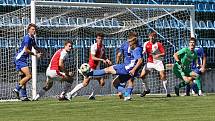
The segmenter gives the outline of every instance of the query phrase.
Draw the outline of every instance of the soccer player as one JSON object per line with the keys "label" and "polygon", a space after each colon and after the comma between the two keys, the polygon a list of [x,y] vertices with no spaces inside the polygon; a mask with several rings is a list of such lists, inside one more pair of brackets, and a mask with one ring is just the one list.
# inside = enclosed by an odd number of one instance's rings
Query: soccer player
{"label": "soccer player", "polygon": [[52,87],[54,79],[55,80],[60,80],[65,82],[65,86],[62,93],[60,94],[59,99],[59,100],[63,100],[64,98],[64,94],[71,88],[73,80],[72,76],[73,74],[67,70],[66,69],[64,63],[64,59],[65,61],[68,56],[68,53],[71,51],[72,47],[72,42],[68,40],[64,42],[64,48],[62,49],[57,50],[54,55],[53,55],[49,65],[46,71],[46,75],[47,77],[45,86],[42,88],[33,100],[37,100],[42,96]]}
{"label": "soccer player", "polygon": [[[142,48],[137,46],[137,37],[132,35],[128,37],[129,46],[129,50],[127,51],[131,54],[127,55],[129,56],[129,61],[125,63],[121,64],[117,64],[112,66],[110,66],[104,69],[100,70],[95,70],[88,73],[84,74],[86,79],[88,79],[90,75],[91,76],[104,76],[106,74],[111,74],[120,75],[129,76],[127,75],[134,76],[136,72],[136,71],[140,66],[142,63]],[[131,99],[130,94],[129,96],[131,90],[129,88],[124,95],[126,96],[124,100],[129,100]],[[66,98],[70,100],[71,100],[72,93],[70,92],[71,93],[67,93]]]}
{"label": "soccer player", "polygon": [[178,97],[179,95],[179,90],[181,87],[185,87],[187,84],[191,84],[192,85],[194,79],[200,78],[199,77],[199,75],[195,73],[195,72],[190,69],[190,65],[193,61],[196,62],[197,60],[197,53],[193,50],[195,49],[196,39],[192,37],[191,37],[189,41],[189,47],[184,48],[176,52],[173,56],[176,62],[174,65],[173,69],[173,73],[177,76],[175,77],[182,79],[183,81],[179,83],[179,84],[175,86],[175,92]]}
{"label": "soccer player", "polygon": [[[95,42],[92,46],[91,44],[90,53],[89,61],[88,63],[90,66],[91,71],[95,70],[96,69],[100,69],[100,63],[102,62],[107,65],[112,65],[111,61],[110,60],[106,58],[105,53],[105,47],[103,43],[104,38],[104,34],[102,33],[97,33],[96,36],[96,44]],[[83,82],[78,84],[71,92],[70,94],[73,95],[78,91],[84,87],[86,87],[89,83],[92,78],[90,77],[88,78],[84,78]],[[103,77],[98,77],[94,78],[99,82],[99,85],[103,87],[105,83]],[[95,98],[95,94],[96,88],[94,88],[94,89],[90,96],[89,97],[90,100],[94,100]]]}
{"label": "soccer player", "polygon": [[[117,89],[118,93],[117,95],[118,95],[120,99],[121,99],[125,98],[123,96],[123,92],[124,94],[126,90],[125,88],[127,83],[128,87],[127,88],[131,90],[130,95],[132,94],[134,84],[134,80],[133,76],[132,78],[129,76],[120,75],[120,76],[118,75],[112,82],[113,86]],[[120,62],[120,60],[123,55],[124,58],[123,60],[125,64],[126,63],[129,61],[129,55],[132,54],[128,52],[129,48],[129,42],[127,41],[125,42],[120,46],[119,51],[117,54],[116,60],[116,64],[119,64]],[[128,36],[133,36],[137,37],[137,34],[134,32],[130,32]],[[138,44],[138,41],[136,38],[137,42]]]}
{"label": "soccer player", "polygon": [[[202,47],[197,47],[199,48],[195,48],[195,52],[197,53],[198,61],[198,62],[197,64],[194,60],[192,63],[192,69],[196,74],[201,75],[205,72],[206,60],[206,54],[203,49]],[[199,75],[198,78],[197,77],[194,81],[195,84],[196,82],[198,89],[198,94],[199,96],[203,96],[201,84],[201,79]],[[187,85],[186,88],[186,95],[189,96],[190,94],[190,89],[192,85]],[[196,93],[194,92],[193,92],[194,94]]]}
{"label": "soccer player", "polygon": [[143,87],[144,91],[143,92],[140,96],[142,97],[151,92],[149,91],[151,90],[147,89],[147,82],[144,81],[147,74],[153,69],[159,71],[161,81],[163,82],[163,86],[166,92],[167,97],[171,97],[169,89],[167,85],[167,81],[164,68],[164,65],[162,61],[164,56],[165,56],[165,50],[162,44],[163,43],[157,42],[157,36],[156,32],[151,32],[149,35],[149,41],[146,41],[143,46],[143,52],[147,54],[147,64],[144,66],[140,76],[142,78],[143,82]]}
{"label": "soccer player", "polygon": [[[16,70],[19,71],[19,72],[21,79],[13,91],[15,93],[16,97],[16,98],[20,99],[19,92],[21,92],[21,100],[24,101],[29,101],[29,100],[27,96],[26,85],[27,83],[32,77],[30,70],[28,66],[27,60],[29,57],[29,55],[32,55],[37,57],[37,58],[41,57],[42,53],[40,53],[41,50],[37,47],[34,36],[36,32],[36,25],[31,23],[32,24],[29,24],[27,28],[28,34],[23,37],[23,40],[17,54],[16,55],[15,60]],[[33,53],[31,50],[33,46],[38,52],[39,53]]]}

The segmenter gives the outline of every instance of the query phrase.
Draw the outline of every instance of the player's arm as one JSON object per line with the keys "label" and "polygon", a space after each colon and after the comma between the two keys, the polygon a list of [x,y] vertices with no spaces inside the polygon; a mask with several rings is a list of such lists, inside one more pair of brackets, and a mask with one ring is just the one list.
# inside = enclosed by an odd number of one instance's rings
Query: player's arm
{"label": "player's arm", "polygon": [[122,47],[120,47],[116,57],[116,64],[119,64],[124,51],[123,48],[125,44],[125,43],[120,46]]}
{"label": "player's arm", "polygon": [[145,42],[143,46],[143,49],[142,54],[145,54],[146,52],[146,46],[147,42]]}
{"label": "player's arm", "polygon": [[181,61],[179,57],[180,55],[185,54],[186,50],[186,48],[184,48],[180,50],[175,53],[174,54],[173,56],[177,64],[181,66],[179,67],[182,67],[182,65]]}
{"label": "player's arm", "polygon": [[59,61],[59,65],[60,71],[64,72],[66,75],[66,76],[70,76],[71,75],[67,69],[66,69],[64,64],[64,60],[67,54],[67,53],[62,51],[61,54]]}
{"label": "player's arm", "polygon": [[60,71],[64,72],[66,75],[67,76],[69,76],[69,71],[65,69],[64,64],[64,60],[62,59],[59,60],[59,65]]}
{"label": "player's arm", "polygon": [[131,75],[135,75],[134,74],[138,68],[142,65],[143,61],[142,48],[137,48],[134,54],[134,59],[138,61],[137,62],[135,66],[134,67],[130,72]]}
{"label": "player's arm", "polygon": [[91,56],[94,61],[103,61],[101,62],[106,63],[106,60],[102,58],[99,58],[95,57],[96,52],[96,48],[93,46],[91,46],[90,52]]}
{"label": "player's arm", "polygon": [[[104,53],[103,53],[102,57],[106,62],[105,63],[108,64],[109,66],[112,65],[112,62],[106,57],[106,54],[105,54],[105,49],[104,49]],[[104,47],[105,48],[105,47]]]}
{"label": "player's arm", "polygon": [[116,64],[119,64],[121,59],[122,54],[120,53],[122,52],[118,52],[116,58]]}
{"label": "player's arm", "polygon": [[178,55],[178,52],[176,52],[176,54],[175,52],[173,56],[177,64],[178,63],[180,66],[181,64],[181,62]]}
{"label": "player's arm", "polygon": [[156,54],[156,58],[163,57],[165,56],[165,50],[163,45],[159,42],[158,43],[158,48],[160,52],[159,54]]}
{"label": "player's arm", "polygon": [[205,70],[206,64],[206,55],[207,54],[203,53],[202,64],[200,70],[203,74],[204,73],[206,69]]}
{"label": "player's arm", "polygon": [[42,55],[34,53],[29,49],[29,46],[31,46],[30,43],[31,45],[30,40],[28,37],[24,37],[24,42],[25,46],[24,47],[24,51],[30,55],[37,56],[35,57],[40,57]]}
{"label": "player's arm", "polygon": [[35,41],[33,41],[33,45],[32,45],[37,52],[41,54],[45,52],[40,48],[38,47]]}

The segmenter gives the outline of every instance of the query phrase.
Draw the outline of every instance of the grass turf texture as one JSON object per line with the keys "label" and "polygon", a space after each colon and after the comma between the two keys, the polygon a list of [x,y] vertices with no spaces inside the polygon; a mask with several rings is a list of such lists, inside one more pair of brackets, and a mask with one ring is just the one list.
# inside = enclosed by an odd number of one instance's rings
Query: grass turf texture
{"label": "grass turf texture", "polygon": [[121,100],[114,96],[103,96],[99,97],[95,100],[88,100],[87,97],[77,97],[71,101],[63,101],[61,102],[55,99],[47,99],[38,101],[24,102],[4,102],[0,103],[0,121],[215,121],[215,95],[210,95],[202,97],[174,97],[168,98],[160,96],[147,96],[143,98],[138,96],[134,96],[134,100],[125,102]]}

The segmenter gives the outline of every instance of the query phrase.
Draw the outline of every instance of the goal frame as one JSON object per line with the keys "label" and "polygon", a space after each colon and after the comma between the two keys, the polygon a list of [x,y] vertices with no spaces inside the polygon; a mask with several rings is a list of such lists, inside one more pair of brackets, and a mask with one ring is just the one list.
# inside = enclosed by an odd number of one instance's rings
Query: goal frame
{"label": "goal frame", "polygon": [[[194,27],[195,17],[195,6],[193,5],[173,5],[155,4],[132,4],[106,3],[90,3],[74,2],[70,2],[52,1],[44,1],[32,0],[30,6],[31,4],[31,23],[35,23],[36,24],[35,20],[36,14],[36,6],[41,6],[39,5],[48,6],[58,6],[58,7],[62,6],[67,7],[65,6],[71,7],[69,6],[86,7],[109,7],[126,8],[157,8],[166,9],[171,8],[178,9],[176,8],[183,9],[188,9],[190,12],[190,29],[191,37],[195,37]],[[36,91],[37,77],[37,60],[35,56],[32,56],[32,97],[34,98],[36,95],[37,89]],[[35,53],[35,49],[31,50]]]}

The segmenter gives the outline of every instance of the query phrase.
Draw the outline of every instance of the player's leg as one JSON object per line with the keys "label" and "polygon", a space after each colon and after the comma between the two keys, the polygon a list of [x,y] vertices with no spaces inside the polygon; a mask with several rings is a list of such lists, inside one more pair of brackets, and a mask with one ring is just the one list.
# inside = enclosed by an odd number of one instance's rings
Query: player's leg
{"label": "player's leg", "polygon": [[150,93],[150,88],[149,90],[148,85],[146,79],[145,79],[149,72],[150,72],[148,68],[147,69],[147,64],[143,67],[143,71],[142,69],[140,77],[142,80],[143,92],[139,95],[142,97],[146,96],[145,95]]}
{"label": "player's leg", "polygon": [[100,86],[93,87],[93,90],[89,96],[89,98],[87,99],[91,100],[95,100],[96,91],[101,90],[99,89],[105,85],[105,81],[103,77],[98,77],[100,78],[95,78],[95,80],[97,80]]}
{"label": "player's leg", "polygon": [[68,100],[65,98],[65,94],[71,89],[73,82],[73,77],[71,76],[66,76],[62,78],[61,81],[62,82],[64,82],[65,83],[63,89],[63,90],[59,96],[58,98],[60,101],[64,100]]}
{"label": "player's leg", "polygon": [[124,94],[124,101],[131,100],[132,99],[131,96],[133,92],[134,80],[134,78],[132,77],[130,77],[126,80],[129,80],[126,82],[128,82],[127,86],[126,91]]}
{"label": "player's leg", "polygon": [[18,99],[19,99],[19,92],[23,85],[24,87],[25,83],[27,83],[31,78],[32,77],[29,69],[27,66],[27,65],[24,64],[26,63],[22,64],[19,65],[21,73],[23,73],[23,74],[20,81],[19,82],[16,86],[14,90],[12,91],[15,92]]}
{"label": "player's leg", "polygon": [[196,91],[198,95],[202,96],[203,95],[201,90],[202,90],[201,86],[201,82],[200,73],[195,72],[197,71],[193,71],[189,74],[195,79],[195,83],[197,86],[197,90],[195,90],[196,88],[193,89],[193,90],[196,94]]}
{"label": "player's leg", "polygon": [[[112,66],[110,66],[104,69],[98,70],[94,70],[88,73],[87,76],[104,76],[106,74],[116,74],[116,70],[114,68],[116,65]],[[116,64],[119,65],[121,64]]]}
{"label": "player's leg", "polygon": [[76,85],[74,89],[71,91],[67,93],[66,92],[65,98],[68,98],[66,99],[71,100],[72,96],[78,92],[80,90],[88,85],[90,81],[91,77],[88,77],[84,78],[83,82]]}
{"label": "player's leg", "polygon": [[44,96],[47,91],[53,86],[53,78],[49,77],[47,77],[45,85],[39,92],[33,100],[37,100],[43,96]]}
{"label": "player's leg", "polygon": [[159,72],[161,81],[162,81],[164,89],[165,89],[167,97],[171,97],[169,88],[167,82],[166,75],[164,70],[160,71]]}
{"label": "player's leg", "polygon": [[186,86],[187,84],[192,83],[193,78],[186,75],[189,75],[190,71],[191,72],[188,68],[187,71],[183,71],[176,66],[178,65],[174,65],[173,69],[173,73],[175,74],[178,79],[179,77],[182,81],[183,79],[183,81],[179,83],[179,84],[175,86],[175,92],[178,97],[179,95],[179,89]]}
{"label": "player's leg", "polygon": [[30,101],[27,96],[26,84],[28,83],[24,84],[20,90],[21,96],[21,100],[24,101]]}
{"label": "player's leg", "polygon": [[117,75],[112,82],[112,84],[115,88],[116,90],[117,88],[117,94],[121,100],[122,99],[124,98],[123,95],[125,93],[126,89],[125,90],[126,82],[125,83],[122,75]]}
{"label": "player's leg", "polygon": [[[19,93],[18,89],[15,88],[13,91],[15,94],[17,99],[20,99]],[[25,77],[25,73],[24,75],[20,70],[18,74],[20,78],[21,79]],[[18,84],[17,84],[16,87],[20,85]]]}

